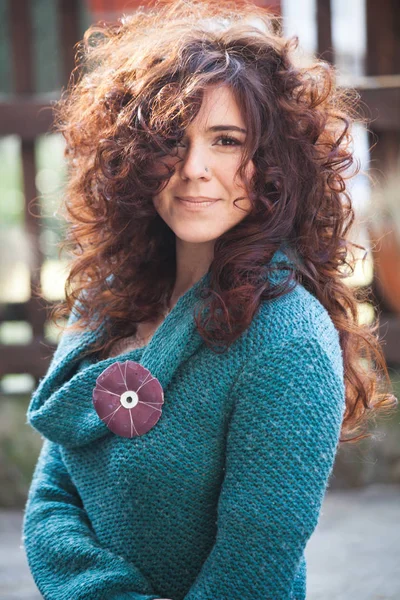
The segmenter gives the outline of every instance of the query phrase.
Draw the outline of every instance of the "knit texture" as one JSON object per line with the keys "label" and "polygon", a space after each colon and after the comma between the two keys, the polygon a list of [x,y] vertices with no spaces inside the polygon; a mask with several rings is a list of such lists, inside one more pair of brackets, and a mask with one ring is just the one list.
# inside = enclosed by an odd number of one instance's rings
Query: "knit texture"
{"label": "knit texture", "polygon": [[[283,297],[262,303],[248,330],[222,355],[207,348],[196,330],[193,314],[203,284],[210,282],[208,273],[180,298],[147,344],[117,357],[142,363],[160,382],[164,391],[163,412],[157,424],[145,435],[129,439],[114,435],[98,417],[91,399],[97,376],[117,358],[98,361],[78,358],[101,331],[63,334],[48,371],[33,396],[27,413],[28,423],[43,435],[44,442],[34,473],[25,510],[22,537],[32,575],[45,600],[150,600],[162,597],[177,600],[305,600],[306,596],[306,574],[305,547],[317,524],[336,453],[345,404],[343,362],[338,333],[324,307],[298,283]],[[291,261],[279,249],[271,261],[287,264]]]}

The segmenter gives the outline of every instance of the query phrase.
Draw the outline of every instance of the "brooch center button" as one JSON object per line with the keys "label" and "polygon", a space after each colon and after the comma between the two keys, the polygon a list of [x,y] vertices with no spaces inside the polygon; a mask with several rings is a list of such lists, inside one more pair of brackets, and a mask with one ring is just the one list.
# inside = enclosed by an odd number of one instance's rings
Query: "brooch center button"
{"label": "brooch center button", "polygon": [[126,391],[121,395],[120,399],[121,405],[125,408],[131,409],[132,408],[136,406],[139,401],[139,397],[137,393],[134,391]]}

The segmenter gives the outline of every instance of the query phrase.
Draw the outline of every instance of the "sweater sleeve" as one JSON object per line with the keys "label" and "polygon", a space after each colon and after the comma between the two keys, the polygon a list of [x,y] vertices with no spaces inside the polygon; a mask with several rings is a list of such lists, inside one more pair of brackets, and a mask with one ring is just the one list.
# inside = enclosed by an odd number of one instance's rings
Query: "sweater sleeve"
{"label": "sweater sleeve", "polygon": [[94,533],[78,493],[69,475],[61,456],[59,446],[45,438],[33,476],[24,513],[23,526],[23,543],[32,575],[38,588],[46,600],[98,600],[102,598],[109,600],[153,600],[161,596],[154,593],[148,581],[132,563],[101,546]]}
{"label": "sweater sleeve", "polygon": [[233,389],[234,406],[227,436],[225,473],[219,496],[216,542],[184,600],[230,600],[237,598],[244,600],[304,600],[306,565],[304,555],[305,546],[316,526],[337,449],[344,406],[344,386],[341,360],[331,360],[317,339],[296,339],[277,348],[264,350],[256,359],[251,359],[239,375]]}

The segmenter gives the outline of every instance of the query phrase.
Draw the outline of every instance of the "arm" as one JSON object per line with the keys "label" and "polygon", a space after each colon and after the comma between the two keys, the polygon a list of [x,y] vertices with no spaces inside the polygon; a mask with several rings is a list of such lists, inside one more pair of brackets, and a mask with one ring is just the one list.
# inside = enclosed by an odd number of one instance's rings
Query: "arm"
{"label": "arm", "polygon": [[101,598],[109,600],[152,600],[160,598],[153,591],[148,581],[133,564],[118,556],[100,545],[92,529],[77,491],[70,478],[63,461],[57,444],[45,439],[33,477],[24,514],[23,529],[23,541],[30,569],[37,586],[46,600],[97,600]]}
{"label": "arm", "polygon": [[255,359],[251,358],[247,366],[240,374],[233,388],[234,407],[227,438],[225,475],[219,498],[216,541],[196,580],[184,600],[208,600],[213,597],[222,600],[304,600],[304,591],[296,589],[296,574],[305,579],[304,549],[317,524],[320,510],[335,457],[344,406],[344,385],[340,369],[334,366],[317,339],[295,339],[277,348],[268,349]]}

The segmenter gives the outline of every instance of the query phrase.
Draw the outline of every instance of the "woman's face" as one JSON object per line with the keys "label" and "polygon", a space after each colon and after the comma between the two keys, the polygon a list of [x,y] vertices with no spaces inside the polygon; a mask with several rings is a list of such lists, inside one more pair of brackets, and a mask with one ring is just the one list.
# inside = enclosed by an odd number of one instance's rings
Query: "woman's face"
{"label": "woman's face", "polygon": [[[152,199],[158,213],[180,240],[191,243],[212,242],[245,218],[251,207],[242,181],[235,177],[240,161],[246,136],[246,127],[233,94],[228,86],[215,88],[210,86],[205,92],[201,108],[195,119],[185,131],[183,139],[178,143],[177,155],[181,160],[177,160],[176,156],[167,157],[166,161],[175,166],[175,172],[164,189]],[[251,177],[255,166],[250,162],[247,167],[247,176]],[[233,201],[238,198],[244,198],[237,201],[237,207]]]}

